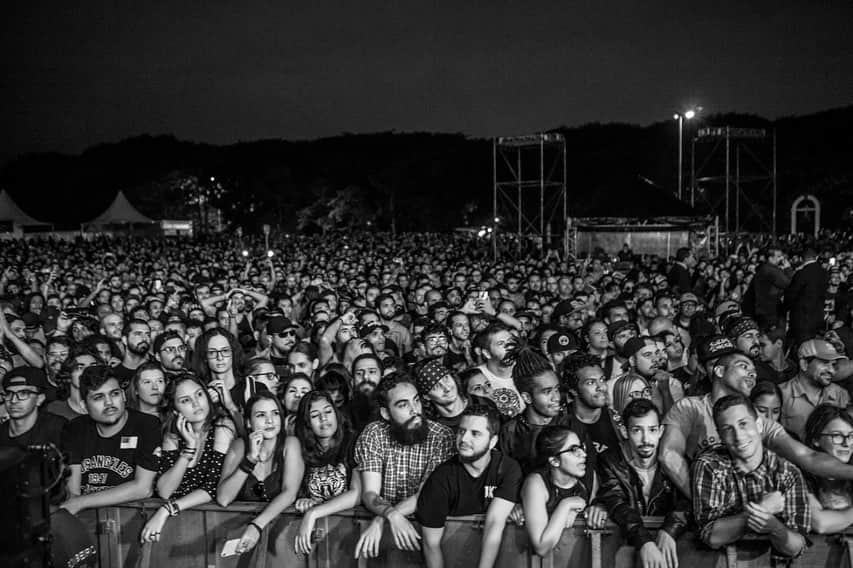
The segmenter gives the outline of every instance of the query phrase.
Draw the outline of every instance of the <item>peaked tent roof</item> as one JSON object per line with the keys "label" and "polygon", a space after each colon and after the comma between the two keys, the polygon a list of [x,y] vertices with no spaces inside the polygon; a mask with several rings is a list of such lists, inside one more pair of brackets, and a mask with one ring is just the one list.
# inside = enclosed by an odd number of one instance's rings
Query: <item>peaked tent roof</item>
{"label": "peaked tent roof", "polygon": [[50,223],[41,222],[26,214],[14,201],[9,193],[5,190],[0,190],[0,221],[12,221],[13,224],[25,226],[46,226]]}
{"label": "peaked tent roof", "polygon": [[154,223],[155,221],[145,216],[136,209],[128,200],[122,191],[119,191],[110,206],[100,215],[86,224],[89,225],[104,225],[134,223]]}

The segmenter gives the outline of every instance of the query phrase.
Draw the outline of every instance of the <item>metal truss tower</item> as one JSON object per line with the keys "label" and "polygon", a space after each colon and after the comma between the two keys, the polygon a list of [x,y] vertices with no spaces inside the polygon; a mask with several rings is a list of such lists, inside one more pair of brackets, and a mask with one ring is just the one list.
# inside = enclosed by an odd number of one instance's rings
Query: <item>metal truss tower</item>
{"label": "metal truss tower", "polygon": [[692,142],[691,153],[691,206],[704,208],[721,219],[722,228],[727,234],[745,231],[770,232],[775,236],[777,232],[777,182],[776,139],[775,131],[758,128],[737,128],[726,126],[701,128]]}
{"label": "metal truss tower", "polygon": [[524,237],[531,238],[541,243],[543,249],[560,235],[564,254],[567,244],[567,233],[565,229],[567,217],[566,186],[567,175],[566,162],[566,147],[564,137],[556,132],[521,136],[501,137],[493,139],[493,210],[495,225],[501,227],[503,231],[516,234],[519,248]]}

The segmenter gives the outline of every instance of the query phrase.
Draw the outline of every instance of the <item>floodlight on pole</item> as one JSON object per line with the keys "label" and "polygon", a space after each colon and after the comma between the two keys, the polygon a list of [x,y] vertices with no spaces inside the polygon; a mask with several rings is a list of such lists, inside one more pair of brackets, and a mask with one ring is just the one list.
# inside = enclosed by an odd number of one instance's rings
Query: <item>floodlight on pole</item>
{"label": "floodlight on pole", "polygon": [[677,153],[678,157],[677,178],[678,178],[677,195],[679,200],[682,200],[683,196],[683,123],[684,119],[691,120],[702,110],[701,106],[689,109],[682,112],[677,112],[672,116],[678,123],[678,149]]}

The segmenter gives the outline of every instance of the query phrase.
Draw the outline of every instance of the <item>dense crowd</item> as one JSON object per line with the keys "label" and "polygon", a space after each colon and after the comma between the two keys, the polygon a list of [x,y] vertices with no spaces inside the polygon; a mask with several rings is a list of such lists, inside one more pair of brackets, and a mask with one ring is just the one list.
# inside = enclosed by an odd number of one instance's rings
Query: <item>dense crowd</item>
{"label": "dense crowd", "polygon": [[[853,256],[841,237],[829,241],[752,239],[731,244],[733,253],[710,257],[684,247],[671,258],[634,254],[629,246],[576,259],[534,250],[522,257],[495,261],[482,241],[463,235],[365,233],[349,235],[177,239],[15,240],[0,243],[0,375],[2,379],[0,445],[39,448],[52,443],[66,456],[66,480],[54,498],[56,524],[82,511],[155,496],[163,501],[139,534],[142,541],[156,543],[181,512],[208,502],[259,501],[261,510],[244,528],[235,552],[248,553],[283,510],[293,507],[303,516],[294,548],[310,554],[316,520],[361,505],[373,516],[356,543],[355,556],[376,556],[383,536],[402,550],[422,550],[427,566],[443,566],[442,538],[448,517],[485,514],[479,566],[493,566],[507,521],[524,525],[534,553],[545,556],[578,518],[597,529],[612,521],[620,525],[643,566],[676,568],[678,536],[690,528],[712,549],[762,534],[777,557],[797,557],[808,545],[807,533],[834,533],[853,525],[853,418],[847,411],[853,391]],[[647,516],[665,517],[658,534],[643,525]],[[94,548],[82,547],[73,562],[91,562]]]}

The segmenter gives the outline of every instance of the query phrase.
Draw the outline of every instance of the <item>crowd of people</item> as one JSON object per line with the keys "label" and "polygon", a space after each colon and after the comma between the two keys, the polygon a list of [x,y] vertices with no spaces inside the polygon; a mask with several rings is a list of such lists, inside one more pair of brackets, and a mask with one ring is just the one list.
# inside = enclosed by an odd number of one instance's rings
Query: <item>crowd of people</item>
{"label": "crowd of people", "polygon": [[[485,518],[478,566],[493,566],[507,522],[523,525],[535,554],[546,555],[557,545],[564,529],[582,518],[591,529],[618,523],[644,567],[676,568],[679,535],[690,529],[714,549],[757,535],[780,558],[797,557],[808,545],[808,532],[835,533],[853,524],[853,418],[848,412],[853,382],[853,254],[803,239],[739,245],[733,254],[710,257],[684,247],[671,258],[634,254],[628,246],[575,260],[551,253],[494,261],[479,241],[463,235],[365,233],[329,236],[280,236],[269,242],[239,236],[181,239],[11,240],[0,245],[0,378],[0,446],[41,447],[52,444],[67,457],[63,490],[54,495],[55,518],[151,497],[163,503],[147,520],[138,538],[156,547],[174,516],[205,503],[258,502],[258,512],[243,529],[235,552],[248,553],[284,510],[294,507],[302,516],[294,548],[309,555],[317,520],[361,505],[372,517],[355,546],[356,557],[374,557],[388,546],[422,553],[427,567],[444,565],[442,542],[448,517],[482,514]],[[643,523],[648,516],[665,517],[657,534]],[[75,562],[92,560],[93,546],[79,551]]]}

